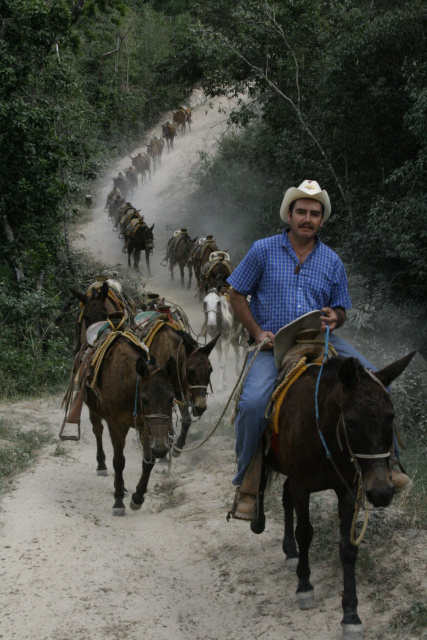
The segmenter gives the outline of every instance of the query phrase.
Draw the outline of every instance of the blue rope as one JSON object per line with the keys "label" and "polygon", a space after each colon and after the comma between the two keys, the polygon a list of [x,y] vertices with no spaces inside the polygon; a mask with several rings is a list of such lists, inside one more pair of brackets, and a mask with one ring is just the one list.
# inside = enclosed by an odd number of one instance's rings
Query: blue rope
{"label": "blue rope", "polygon": [[319,385],[324,363],[329,359],[328,350],[329,352],[329,326],[327,325],[326,329],[325,342],[325,346],[324,357],[322,362],[316,384],[315,393],[315,404],[316,424],[319,435],[326,452],[326,456],[331,459],[331,454],[327,446],[322,432],[319,428],[319,416],[318,399],[318,395]]}
{"label": "blue rope", "polygon": [[137,416],[137,409],[138,393],[140,376],[138,373],[136,385],[135,401],[135,405],[134,409],[133,416],[135,419]]}

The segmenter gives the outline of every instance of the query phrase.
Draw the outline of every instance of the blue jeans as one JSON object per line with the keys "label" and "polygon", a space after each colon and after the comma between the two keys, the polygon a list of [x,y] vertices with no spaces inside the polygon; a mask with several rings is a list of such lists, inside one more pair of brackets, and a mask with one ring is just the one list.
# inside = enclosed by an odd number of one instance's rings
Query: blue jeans
{"label": "blue jeans", "polygon": [[[267,425],[267,421],[264,416],[267,405],[273,391],[278,372],[275,365],[273,350],[260,351],[245,380],[240,400],[238,404],[235,425],[236,439],[237,473],[232,481],[234,485],[240,485],[247,467],[256,450]],[[377,369],[346,341],[330,333],[330,342],[334,347],[339,355],[357,358],[364,367],[376,371]],[[254,354],[250,353],[248,359],[248,367]]]}

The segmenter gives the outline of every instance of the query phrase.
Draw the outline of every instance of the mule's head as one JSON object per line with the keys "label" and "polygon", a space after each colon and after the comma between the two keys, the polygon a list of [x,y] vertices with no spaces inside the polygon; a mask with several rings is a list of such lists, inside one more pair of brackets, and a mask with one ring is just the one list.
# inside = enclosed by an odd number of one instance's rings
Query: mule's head
{"label": "mule's head", "polygon": [[109,288],[108,284],[105,281],[99,291],[93,287],[88,295],[80,293],[72,289],[69,289],[80,302],[83,307],[82,311],[79,317],[79,322],[81,326],[81,342],[86,342],[86,329],[92,324],[107,319],[108,311],[106,305],[106,300],[108,296]]}
{"label": "mule's head", "polygon": [[139,358],[136,363],[136,370],[140,377],[139,388],[139,395],[140,409],[144,420],[145,428],[152,456],[156,458],[163,458],[167,455],[170,446],[169,439],[172,434],[172,413],[174,401],[174,390],[171,380],[176,374],[176,363],[172,355],[163,369],[153,364],[147,363],[144,357]]}
{"label": "mule's head", "polygon": [[201,348],[188,334],[182,332],[184,348],[186,352],[185,373],[194,416],[200,416],[206,411],[207,405],[207,390],[210,384],[210,378],[212,371],[212,366],[209,359],[209,355],[214,348],[219,336],[219,334],[212,340]]}
{"label": "mule's head", "polygon": [[390,396],[385,388],[404,371],[415,353],[415,351],[371,376],[354,357],[346,359],[340,367],[338,375],[343,390],[342,405],[343,430],[345,429],[351,455],[355,458],[362,472],[363,484],[367,499],[377,508],[389,505],[394,493],[391,478],[391,468],[394,433],[393,428],[394,412]]}
{"label": "mule's head", "polygon": [[208,333],[212,338],[219,330],[219,321],[221,313],[221,299],[216,288],[211,288],[208,292],[203,301],[203,309],[205,316],[206,327]]}

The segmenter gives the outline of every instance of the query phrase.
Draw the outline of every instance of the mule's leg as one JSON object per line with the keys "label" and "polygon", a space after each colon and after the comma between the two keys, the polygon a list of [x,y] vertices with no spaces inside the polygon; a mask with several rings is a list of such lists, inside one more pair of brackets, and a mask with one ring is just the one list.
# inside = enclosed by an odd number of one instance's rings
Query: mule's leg
{"label": "mule's leg", "polygon": [[89,411],[89,415],[92,425],[92,429],[96,439],[97,449],[96,460],[97,458],[97,475],[102,476],[107,476],[108,474],[107,467],[105,463],[106,457],[105,453],[103,449],[103,442],[102,437],[104,428],[101,419],[96,415],[93,412]]}
{"label": "mule's leg", "polygon": [[[191,424],[191,417],[187,405],[183,406],[180,406],[181,418],[181,432],[177,440],[177,446],[179,449],[183,449],[185,445],[188,431]],[[179,452],[175,452],[174,455],[180,455]]]}
{"label": "mule's leg", "polygon": [[180,263],[179,264],[180,271],[181,277],[181,286],[183,289],[184,285],[184,264]]}
{"label": "mule's leg", "polygon": [[340,522],[340,557],[343,569],[343,576],[344,588],[342,600],[342,606],[344,614],[342,622],[343,636],[343,640],[361,640],[363,632],[363,627],[357,612],[358,600],[356,590],[356,585],[355,566],[358,553],[358,547],[351,544],[350,539],[350,533],[352,521],[354,513],[354,500],[350,494],[343,491],[338,496],[338,506]]}
{"label": "mule's leg", "polygon": [[231,341],[231,344],[233,348],[235,356],[235,371],[236,375],[240,375],[240,356],[239,341],[238,336],[234,336]]}
{"label": "mule's leg", "polygon": [[290,493],[288,480],[285,480],[283,487],[282,503],[284,510],[284,537],[282,549],[286,556],[286,565],[290,570],[295,571],[298,563],[298,552],[295,540],[294,529],[294,520],[293,515],[294,511],[293,502]]}
{"label": "mule's leg", "polygon": [[257,516],[255,520],[251,522],[250,527],[252,532],[256,534],[260,534],[264,532],[265,528],[264,496],[268,478],[269,473],[268,469],[265,464],[262,465],[261,474],[259,492],[257,497],[258,503]]}
{"label": "mule's leg", "polygon": [[174,270],[174,264],[171,256],[169,263],[169,266],[171,275],[171,279],[174,280],[174,273],[173,268]]}
{"label": "mule's leg", "polygon": [[297,593],[298,601],[300,609],[308,609],[315,606],[314,589],[310,582],[309,549],[313,535],[313,528],[309,519],[309,493],[291,481],[289,482],[290,494],[294,503],[297,520],[295,535],[299,550],[299,561],[297,567],[298,584]]}
{"label": "mule's leg", "polygon": [[127,249],[128,257],[128,265],[130,268],[131,264],[131,258],[132,250],[130,246],[129,245]]}
{"label": "mule's leg", "polygon": [[147,249],[145,250],[146,258],[146,265],[148,274],[151,276],[150,264],[149,259],[150,255],[150,251]]}
{"label": "mule's leg", "polygon": [[216,349],[218,353],[219,373],[219,386],[218,390],[222,391],[226,388],[225,381],[225,374],[226,358],[224,357],[225,349],[223,349],[223,341],[221,336],[216,343]]}
{"label": "mule's leg", "polygon": [[139,266],[140,254],[141,253],[140,250],[134,249],[134,266],[135,270],[138,270]]}
{"label": "mule's leg", "polygon": [[143,459],[142,468],[142,474],[139,481],[135,491],[132,495],[129,506],[133,510],[138,510],[142,505],[145,499],[145,495],[147,491],[148,483],[150,475],[155,463],[151,463],[147,462]]}
{"label": "mule's leg", "polygon": [[115,473],[114,488],[115,488],[114,493],[115,502],[113,506],[113,516],[125,516],[125,506],[123,502],[125,491],[123,476],[123,472],[125,465],[124,447],[128,428],[122,428],[109,425],[109,429],[114,452],[113,461],[113,465]]}
{"label": "mule's leg", "polygon": [[187,290],[191,288],[192,274],[193,270],[192,267],[192,263],[188,264],[189,274],[189,278]]}

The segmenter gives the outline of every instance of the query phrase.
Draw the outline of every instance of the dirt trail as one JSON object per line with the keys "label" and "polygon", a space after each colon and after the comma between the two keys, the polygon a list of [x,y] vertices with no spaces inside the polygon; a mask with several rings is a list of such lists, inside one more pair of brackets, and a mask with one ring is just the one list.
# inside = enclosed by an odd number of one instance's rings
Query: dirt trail
{"label": "dirt trail", "polygon": [[[247,524],[239,522],[226,523],[225,517],[232,496],[231,483],[234,467],[232,428],[225,427],[201,449],[174,459],[169,478],[164,465],[155,465],[145,503],[138,513],[128,509],[125,518],[113,518],[113,476],[96,476],[95,445],[86,411],[82,419],[83,434],[81,442],[50,445],[32,469],[19,477],[12,492],[2,500],[0,519],[0,638],[22,640],[233,640],[334,640],[341,637],[341,575],[336,544],[333,559],[312,560],[312,575],[318,606],[309,612],[300,611],[295,598],[296,576],[286,572],[281,545],[280,482],[274,486],[265,532],[261,537],[251,534]],[[142,210],[148,222],[155,222],[156,245],[162,248],[179,223],[199,160],[198,149],[211,150],[217,136],[225,129],[224,114],[205,109],[201,93],[193,94],[194,122],[191,133],[176,140],[176,150],[163,156],[163,164],[151,181],[132,201]],[[108,265],[125,265],[126,256],[121,253],[121,244],[102,210],[111,184],[110,177],[129,163],[124,159],[109,175],[104,188],[100,190],[92,217],[82,230],[78,244]],[[394,580],[381,607],[369,588],[359,588],[359,612],[366,626],[366,640],[413,636],[384,632],[397,603],[401,606],[399,590]],[[23,428],[49,427],[56,435],[62,419],[59,396],[1,406],[1,413]],[[172,285],[165,269],[159,265],[163,252],[156,250],[148,288],[173,298],[186,309],[196,329],[202,322],[201,307],[191,292]],[[410,575],[422,591],[422,572],[425,565],[425,534],[411,538]],[[141,467],[141,457],[133,432],[127,442],[125,480],[129,491],[135,486]],[[225,397],[210,398],[207,415],[190,429],[189,444],[196,442],[213,424]],[[328,497],[317,500],[319,517],[325,517],[329,507]],[[404,554],[409,539],[396,536],[395,543]],[[111,448],[108,435],[105,439],[108,467],[111,475]],[[193,236],[204,230],[188,229]]]}

